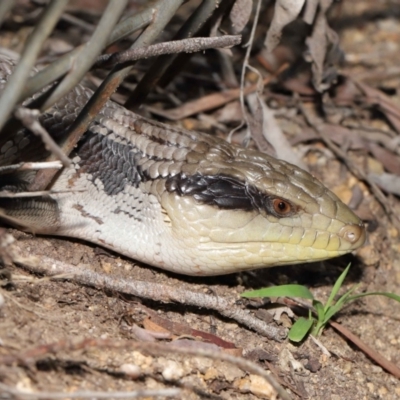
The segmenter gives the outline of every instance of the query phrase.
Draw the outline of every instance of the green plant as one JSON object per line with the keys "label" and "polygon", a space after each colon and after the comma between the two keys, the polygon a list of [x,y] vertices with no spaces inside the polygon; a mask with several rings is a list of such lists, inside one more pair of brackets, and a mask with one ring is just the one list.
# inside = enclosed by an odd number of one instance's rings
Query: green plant
{"label": "green plant", "polygon": [[314,314],[310,309],[308,318],[301,317],[294,323],[289,332],[288,338],[295,342],[299,342],[303,340],[306,335],[310,332],[315,336],[319,336],[322,332],[326,325],[331,319],[337,313],[346,305],[355,300],[366,296],[377,295],[382,295],[400,302],[400,296],[391,293],[383,292],[370,292],[357,294],[353,294],[355,290],[359,287],[359,284],[354,285],[345,293],[336,300],[335,300],[348,272],[350,268],[350,263],[337,280],[334,285],[328,299],[324,305],[321,301],[315,299],[312,293],[305,286],[293,284],[287,285],[280,285],[242,293],[241,296],[249,298],[260,297],[297,297],[305,299],[312,300]]}

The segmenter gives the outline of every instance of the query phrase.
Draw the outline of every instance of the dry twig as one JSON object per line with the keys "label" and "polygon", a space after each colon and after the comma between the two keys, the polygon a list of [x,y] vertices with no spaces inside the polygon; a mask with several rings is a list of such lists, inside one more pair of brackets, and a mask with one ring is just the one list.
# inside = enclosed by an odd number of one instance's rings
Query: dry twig
{"label": "dry twig", "polygon": [[226,35],[219,37],[199,37],[160,43],[141,48],[130,49],[117,53],[103,55],[99,57],[97,62],[94,64],[93,69],[98,68],[108,68],[113,67],[117,64],[123,63],[128,65],[137,60],[168,54],[187,53],[197,52],[209,49],[222,48],[228,48],[240,44],[241,40],[241,35]]}
{"label": "dry twig", "polygon": [[17,242],[10,251],[14,262],[25,267],[33,272],[49,275],[69,274],[74,282],[92,286],[101,289],[106,289],[130,294],[138,297],[166,303],[172,302],[187,305],[214,310],[224,316],[232,319],[269,338],[280,341],[286,336],[286,332],[282,329],[267,325],[264,321],[260,320],[252,315],[248,310],[243,310],[235,305],[236,297],[228,298],[224,298],[199,292],[190,291],[157,283],[131,280],[99,273],[44,256],[35,257],[27,253],[26,249],[22,248]]}
{"label": "dry twig", "polygon": [[28,351],[13,355],[0,356],[0,364],[5,365],[18,364],[22,365],[27,364],[40,357],[47,354],[55,354],[61,351],[71,352],[78,350],[86,350],[92,348],[124,349],[137,350],[156,356],[168,354],[181,354],[187,356],[203,357],[215,360],[224,361],[234,365],[248,373],[257,375],[263,378],[267,381],[283,400],[290,400],[290,396],[286,392],[267,371],[251,361],[222,352],[218,352],[196,348],[183,348],[170,343],[134,342],[136,341],[119,341],[111,339],[85,339],[81,341],[77,342],[65,340],[40,346]]}
{"label": "dry twig", "polygon": [[70,159],[64,154],[62,150],[53,139],[40,123],[38,119],[40,115],[39,111],[23,107],[19,107],[15,112],[15,116],[20,119],[23,125],[32,132],[36,135],[40,137],[44,144],[47,150],[51,152],[54,156],[54,157],[59,159],[62,163],[64,167],[69,167],[71,163]]}

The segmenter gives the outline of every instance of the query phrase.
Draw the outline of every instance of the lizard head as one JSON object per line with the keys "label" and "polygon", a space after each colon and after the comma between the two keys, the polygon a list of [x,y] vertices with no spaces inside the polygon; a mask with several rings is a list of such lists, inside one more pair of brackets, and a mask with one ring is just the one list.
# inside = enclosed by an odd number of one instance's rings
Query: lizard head
{"label": "lizard head", "polygon": [[181,259],[182,263],[192,265],[193,274],[206,275],[221,274],[221,270],[229,273],[249,269],[317,261],[342,255],[360,247],[365,242],[365,229],[362,222],[340,199],[309,173],[293,165],[261,153],[237,148],[234,156],[206,161],[206,157],[195,167],[169,178],[166,183],[167,190],[162,198],[162,205],[170,219],[172,232],[177,241],[185,246],[185,254]]}

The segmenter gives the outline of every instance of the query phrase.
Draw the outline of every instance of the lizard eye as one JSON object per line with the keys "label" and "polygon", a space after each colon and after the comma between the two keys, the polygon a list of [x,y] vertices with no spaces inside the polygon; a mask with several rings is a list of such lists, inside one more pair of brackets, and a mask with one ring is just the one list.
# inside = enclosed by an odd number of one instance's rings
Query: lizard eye
{"label": "lizard eye", "polygon": [[290,215],[294,210],[292,205],[287,201],[280,198],[276,198],[272,200],[272,206],[274,211],[277,215],[282,217]]}

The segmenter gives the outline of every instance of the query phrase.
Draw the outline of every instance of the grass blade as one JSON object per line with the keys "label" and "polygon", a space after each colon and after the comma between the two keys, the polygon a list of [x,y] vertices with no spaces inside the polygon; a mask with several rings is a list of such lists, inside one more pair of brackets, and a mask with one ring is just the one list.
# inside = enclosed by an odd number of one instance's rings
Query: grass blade
{"label": "grass blade", "polygon": [[331,306],[335,297],[340,289],[347,274],[351,265],[350,262],[349,264],[339,277],[335,283],[334,287],[333,287],[330,295],[325,305],[324,309],[325,313]]}
{"label": "grass blade", "polygon": [[348,302],[360,298],[372,295],[380,295],[385,296],[392,299],[397,301],[400,302],[400,296],[392,293],[384,292],[366,292],[368,293],[363,293],[352,296],[347,299]]}
{"label": "grass blade", "polygon": [[271,287],[250,291],[245,292],[240,295],[243,297],[251,298],[258,297],[296,297],[313,300],[313,295],[305,286],[293,284],[289,284],[287,285],[271,286]]}

